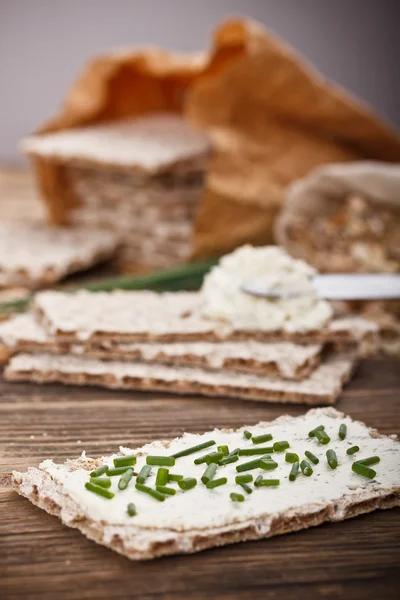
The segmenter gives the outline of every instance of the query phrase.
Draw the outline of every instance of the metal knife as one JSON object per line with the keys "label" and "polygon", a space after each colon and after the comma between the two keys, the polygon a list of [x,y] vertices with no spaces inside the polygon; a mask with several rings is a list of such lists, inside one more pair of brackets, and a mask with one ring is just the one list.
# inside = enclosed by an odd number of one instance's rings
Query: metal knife
{"label": "metal knife", "polygon": [[[312,282],[319,297],[328,300],[379,300],[400,299],[400,274],[322,274],[314,277]],[[253,296],[270,299],[299,297],[305,294],[304,290],[291,286],[273,286],[266,278],[258,277],[244,281],[240,289],[244,292]]]}

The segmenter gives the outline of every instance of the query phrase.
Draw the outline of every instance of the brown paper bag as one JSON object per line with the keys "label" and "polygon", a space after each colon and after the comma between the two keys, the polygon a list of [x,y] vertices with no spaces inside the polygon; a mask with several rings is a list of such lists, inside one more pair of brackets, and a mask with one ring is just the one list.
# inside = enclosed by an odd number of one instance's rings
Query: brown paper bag
{"label": "brown paper bag", "polygon": [[[205,191],[194,227],[193,257],[197,258],[223,253],[243,243],[265,244],[272,241],[272,226],[287,184],[300,177],[319,164],[365,158],[393,161],[400,160],[400,139],[358,102],[325,81],[293,52],[256,24],[243,20],[228,20],[217,29],[210,52],[183,56],[155,50],[107,54],[91,61],[69,93],[60,114],[40,129],[41,133],[157,111],[179,111],[209,134],[214,145],[214,153],[207,175]],[[43,158],[34,158],[34,164],[37,178],[53,222],[68,221],[68,210],[77,203],[63,185],[62,168]]]}

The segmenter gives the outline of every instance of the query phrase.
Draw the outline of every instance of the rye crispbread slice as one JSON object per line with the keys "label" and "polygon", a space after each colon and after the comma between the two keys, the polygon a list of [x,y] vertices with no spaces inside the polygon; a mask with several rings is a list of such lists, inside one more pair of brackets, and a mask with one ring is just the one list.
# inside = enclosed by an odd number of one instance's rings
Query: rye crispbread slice
{"label": "rye crispbread slice", "polygon": [[31,312],[14,317],[5,323],[0,323],[0,348],[3,352],[3,360],[18,352],[59,354],[68,353],[110,360],[133,361],[167,364],[178,366],[199,367],[213,370],[224,369],[292,379],[303,379],[321,362],[322,344],[302,345],[288,342],[276,343],[263,343],[250,341],[234,342],[186,342],[167,344],[138,344],[103,342],[93,346],[73,343],[58,343],[37,321]]}
{"label": "rye crispbread slice", "polygon": [[[135,523],[135,517],[120,524],[95,519],[71,496],[65,491],[62,483],[47,472],[45,464],[29,468],[26,473],[13,472],[12,477],[12,486],[18,493],[49,513],[59,517],[63,524],[78,529],[87,537],[133,560],[145,560],[173,554],[191,553],[232,543],[265,538],[296,531],[327,522],[340,521],[379,509],[387,509],[400,505],[400,479],[396,472],[388,469],[388,462],[393,453],[399,452],[399,443],[389,436],[384,436],[362,423],[354,421],[332,408],[320,408],[311,410],[299,417],[283,416],[271,422],[257,424],[258,432],[269,431],[274,427],[288,427],[294,424],[296,429],[310,429],[321,422],[336,430],[341,422],[346,422],[350,439],[355,428],[359,431],[355,439],[361,446],[373,441],[374,452],[382,458],[378,468],[388,475],[388,482],[381,483],[379,476],[372,482],[353,474],[352,481],[340,495],[337,488],[326,495],[319,496],[320,481],[316,472],[307,485],[313,484],[310,500],[306,503],[300,502],[293,496],[293,504],[283,510],[268,510],[268,502],[264,512],[249,518],[239,512],[246,506],[243,502],[235,513],[235,518],[212,526],[176,528],[145,527]],[[68,461],[57,468],[67,475],[72,471],[81,470],[87,473],[101,465],[107,457],[96,459],[87,458],[84,452],[80,458]],[[154,442],[136,450],[121,449],[122,454],[135,453],[139,456],[161,452],[166,453],[176,440],[171,441]],[[341,469],[351,469],[352,458],[338,455],[340,462],[337,470],[327,475],[333,479]],[[258,494],[274,494],[276,490],[255,489],[245,502],[252,502]],[[296,486],[303,484],[301,480],[289,483],[285,477],[281,484],[296,493]],[[171,499],[167,498],[164,503],[158,503],[154,510],[161,511]],[[196,499],[196,488],[185,493]],[[213,430],[212,437],[217,435],[219,431]],[[233,430],[222,430],[224,434]],[[243,433],[244,427],[237,432]]]}
{"label": "rye crispbread slice", "polygon": [[0,289],[15,286],[23,286],[31,288],[36,288],[52,284],[71,273],[86,269],[103,260],[110,258],[115,252],[119,243],[119,236],[115,233],[101,229],[67,228],[53,227],[34,221],[0,221]]}
{"label": "rye crispbread slice", "polygon": [[333,404],[336,400],[346,382],[350,379],[356,364],[355,355],[350,352],[332,354],[306,378],[301,381],[293,381],[245,373],[237,373],[230,371],[212,371],[204,369],[118,361],[105,361],[66,354],[62,355],[40,354],[18,354],[12,357],[5,370],[4,377],[10,381],[57,382],[78,385],[96,385],[113,389],[168,392],[176,394],[197,394],[214,397],[223,396],[268,402],[301,403],[312,405]]}

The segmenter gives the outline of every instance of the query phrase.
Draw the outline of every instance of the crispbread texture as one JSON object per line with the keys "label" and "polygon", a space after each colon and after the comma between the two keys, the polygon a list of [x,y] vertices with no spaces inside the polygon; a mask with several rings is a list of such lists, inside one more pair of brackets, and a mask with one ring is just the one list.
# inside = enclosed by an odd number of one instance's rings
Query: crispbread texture
{"label": "crispbread texture", "polygon": [[[49,474],[39,468],[31,467],[26,473],[13,472],[12,477],[12,486],[20,494],[50,514],[58,516],[65,525],[79,529],[84,535],[100,544],[104,545],[133,560],[147,560],[167,555],[190,553],[233,543],[259,539],[296,531],[327,522],[340,521],[379,509],[389,509],[400,505],[400,486],[395,486],[389,488],[379,485],[359,487],[342,496],[339,502],[327,501],[323,504],[307,504],[281,512],[266,514],[259,518],[233,522],[226,526],[182,531],[155,528],[147,529],[130,524],[121,526],[111,525],[88,518],[73,498],[63,492],[62,485],[51,478]],[[319,408],[308,411],[303,417],[283,416],[269,423],[259,423],[267,428],[275,425],[286,424],[310,416],[315,416],[319,421],[325,417],[344,419],[345,415],[331,408]],[[65,462],[65,469],[69,471],[82,468],[88,472],[102,464],[99,460],[89,459],[83,454],[80,459]],[[386,438],[373,429],[366,429],[370,437],[376,439],[378,446],[380,438]],[[144,447],[147,453],[151,453],[152,443]],[[169,447],[170,442],[166,441],[162,445]],[[158,443],[154,443],[155,450],[159,447]]]}
{"label": "crispbread texture", "polygon": [[119,243],[119,236],[115,233],[101,229],[67,228],[53,227],[34,221],[0,221],[0,288],[15,286],[25,286],[31,288],[37,288],[51,284],[71,273],[86,269],[100,261],[111,257],[115,252]]}
{"label": "crispbread texture", "polygon": [[49,291],[37,294],[34,301],[34,310],[47,330],[60,341],[88,341],[92,343],[107,340],[118,342],[132,342],[225,341],[252,340],[265,342],[284,341],[315,343],[334,341],[354,343],[369,337],[375,338],[378,326],[366,320],[358,318],[333,321],[323,329],[314,331],[252,330],[235,329],[226,322],[208,320],[202,317],[202,299],[199,293],[186,292],[166,293],[159,294],[147,291],[132,292],[120,291],[92,293],[83,290],[72,294]]}
{"label": "crispbread texture", "polygon": [[169,392],[176,394],[200,394],[206,396],[223,396],[268,402],[301,403],[312,405],[325,404],[333,404],[354,370],[356,361],[353,353],[333,354],[311,373],[309,377],[299,382],[228,371],[209,371],[199,368],[177,367],[117,361],[105,361],[70,355],[37,354],[33,355],[21,353],[12,357],[5,371],[5,378],[10,381],[59,382],[78,385],[97,385],[114,389]]}

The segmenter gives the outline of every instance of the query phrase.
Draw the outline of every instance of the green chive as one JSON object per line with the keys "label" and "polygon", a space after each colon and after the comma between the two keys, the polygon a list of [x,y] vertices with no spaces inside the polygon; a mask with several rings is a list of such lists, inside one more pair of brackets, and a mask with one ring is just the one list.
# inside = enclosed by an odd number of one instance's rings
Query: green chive
{"label": "green chive", "polygon": [[206,460],[206,464],[218,463],[224,456],[225,455],[221,452],[215,452],[208,455],[207,454]]}
{"label": "green chive", "polygon": [[273,448],[274,452],[282,452],[285,450],[290,447],[290,445],[288,441],[280,441],[274,443]]}
{"label": "green chive", "polygon": [[127,507],[127,512],[129,516],[135,516],[137,514],[135,505],[133,503],[129,503]]}
{"label": "green chive", "polygon": [[199,465],[197,464],[202,464],[206,463],[206,459],[208,455],[207,453],[206,455],[204,455],[195,459],[194,462],[194,464]]}
{"label": "green chive", "polygon": [[172,456],[147,456],[146,460],[146,464],[148,465],[161,466],[174,466],[175,464],[175,458]]}
{"label": "green chive", "polygon": [[330,442],[330,438],[327,433],[323,430],[316,430],[315,433],[315,437],[318,441],[320,443],[325,445],[329,443]]}
{"label": "green chive", "polygon": [[160,467],[157,472],[156,481],[156,486],[164,486],[168,481],[169,469],[168,469],[164,467]]}
{"label": "green chive", "polygon": [[146,465],[142,467],[138,475],[136,480],[138,484],[143,484],[149,476],[151,471],[151,467],[148,465]]}
{"label": "green chive", "polygon": [[214,443],[217,443],[213,440],[209,440],[209,441],[191,447],[178,452],[172,455],[172,457],[176,459],[179,458],[190,455],[197,452],[216,444]]}
{"label": "green chive", "polygon": [[247,483],[239,483],[240,486],[245,490],[247,494],[251,494],[253,490],[252,489]]}
{"label": "green chive", "polygon": [[289,479],[291,482],[295,481],[298,474],[299,468],[299,462],[297,462],[293,464],[289,475]]}
{"label": "green chive", "polygon": [[249,456],[256,455],[260,454],[261,455],[269,453],[272,453],[274,450],[272,446],[270,447],[263,447],[247,448],[239,449],[239,455],[242,456]]}
{"label": "green chive", "polygon": [[111,477],[112,476],[116,476],[121,475],[131,468],[129,466],[125,466],[125,467],[112,468],[108,468],[106,472],[107,475]]}
{"label": "green chive", "polygon": [[299,461],[299,457],[298,454],[289,452],[287,452],[285,456],[285,461],[289,463],[294,463]]}
{"label": "green chive", "polygon": [[209,480],[206,486],[208,489],[212,489],[226,484],[228,480],[226,479],[228,478],[224,477],[222,478]]}
{"label": "green chive", "polygon": [[132,466],[136,464],[136,456],[132,455],[130,456],[126,456],[118,457],[113,459],[114,467],[119,468],[117,467]]}
{"label": "green chive", "polygon": [[175,474],[168,473],[168,482],[178,482],[183,479],[183,475]]}
{"label": "green chive", "polygon": [[308,436],[311,437],[315,437],[316,432],[319,431],[326,429],[324,425],[319,425],[308,433]]}
{"label": "green chive", "polygon": [[260,434],[262,435],[254,436],[253,435],[252,440],[253,444],[257,444],[266,442],[272,440],[273,436],[270,434]]}
{"label": "green chive", "polygon": [[300,467],[304,475],[308,477],[312,475],[313,474],[313,470],[310,465],[306,460],[302,460],[300,463]]}
{"label": "green chive", "polygon": [[238,455],[233,455],[231,456],[229,455],[224,458],[220,460],[219,464],[221,465],[225,465],[233,463],[238,461],[239,457]]}
{"label": "green chive", "polygon": [[90,473],[90,477],[94,478],[102,475],[105,474],[108,468],[108,466],[106,465],[102,465],[95,470]]}
{"label": "green chive", "polygon": [[222,445],[217,447],[218,452],[222,452],[224,456],[228,456],[229,454],[229,449],[227,445]]}
{"label": "green chive", "polygon": [[329,449],[328,451],[327,449],[326,455],[328,463],[331,469],[336,469],[338,465],[337,457],[335,451],[331,449]]}
{"label": "green chive", "polygon": [[353,472],[370,479],[374,479],[376,475],[376,471],[361,463],[356,461],[352,464],[352,468]]}
{"label": "green chive", "polygon": [[253,481],[253,475],[249,473],[250,474],[238,475],[235,478],[235,482],[239,484],[245,483],[249,483]]}
{"label": "green chive", "polygon": [[251,439],[252,437],[252,435],[250,431],[246,430],[243,433],[245,439]]}
{"label": "green chive", "polygon": [[147,494],[151,496],[155,499],[161,502],[165,500],[165,495],[147,486],[137,482],[135,487],[137,490]]}
{"label": "green chive", "polygon": [[85,484],[85,488],[92,492],[104,497],[108,499],[112,499],[113,498],[115,494],[109,490],[95,484],[91,482],[86,482]]}
{"label": "green chive", "polygon": [[193,488],[197,485],[197,480],[194,478],[185,478],[178,481],[178,485],[181,489],[185,491],[189,490]]}
{"label": "green chive", "polygon": [[231,493],[230,495],[230,499],[235,502],[243,502],[245,498],[244,497],[242,494],[235,493]]}
{"label": "green chive", "polygon": [[164,485],[156,485],[156,491],[166,495],[174,495],[176,494],[176,490],[172,488],[168,487]]}
{"label": "green chive", "polygon": [[268,471],[276,469],[278,467],[278,463],[273,460],[274,459],[266,458],[261,458],[259,462],[259,466],[263,469]]}
{"label": "green chive", "polygon": [[340,439],[343,440],[345,439],[347,432],[347,428],[346,424],[341,424],[339,428],[339,434],[338,434]]}
{"label": "green chive", "polygon": [[305,451],[305,456],[315,465],[319,463],[319,459],[312,453],[309,451]]}
{"label": "green chive", "polygon": [[359,446],[355,445],[347,449],[346,453],[349,455],[353,455],[354,454],[360,450]]}
{"label": "green chive", "polygon": [[279,486],[280,484],[280,480],[278,479],[265,479],[261,476],[259,476],[254,483],[255,487],[266,487]]}
{"label": "green chive", "polygon": [[217,465],[215,463],[211,463],[207,468],[203,474],[201,478],[202,483],[206,485],[214,476],[217,469]]}
{"label": "green chive", "polygon": [[357,462],[364,465],[365,466],[370,466],[376,464],[380,462],[380,457],[376,456],[372,456],[367,458],[358,460]]}
{"label": "green chive", "polygon": [[232,456],[239,455],[239,448],[236,448],[236,449],[231,452],[230,452],[228,456]]}
{"label": "green chive", "polygon": [[242,472],[255,469],[260,467],[260,459],[257,459],[244,463],[241,464],[235,467],[237,472]]}
{"label": "green chive", "polygon": [[123,490],[127,488],[130,481],[133,475],[133,469],[131,468],[126,471],[126,472],[122,474],[118,484],[118,489]]}
{"label": "green chive", "polygon": [[97,478],[93,478],[92,484],[93,483],[96,485],[98,485],[105,488],[110,488],[111,486],[111,479],[107,477],[95,477]]}

